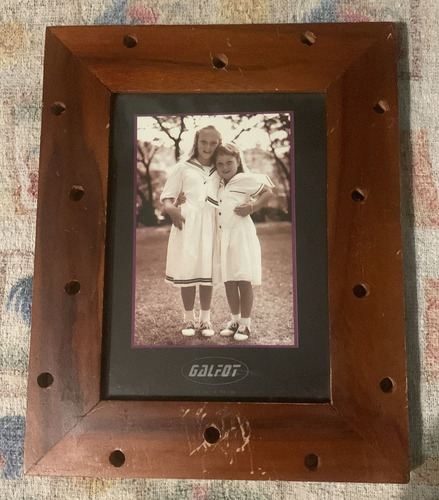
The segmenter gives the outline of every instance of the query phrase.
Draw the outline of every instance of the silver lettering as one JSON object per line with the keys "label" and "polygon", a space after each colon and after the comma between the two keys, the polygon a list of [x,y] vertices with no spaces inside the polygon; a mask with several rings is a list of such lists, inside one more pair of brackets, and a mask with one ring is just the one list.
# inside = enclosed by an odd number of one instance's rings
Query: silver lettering
{"label": "silver lettering", "polygon": [[232,367],[230,364],[226,364],[228,365],[225,365],[222,373],[222,377],[228,377],[230,374]]}
{"label": "silver lettering", "polygon": [[219,377],[224,378],[230,377],[232,378],[236,377],[240,368],[242,368],[242,364],[215,364],[205,364],[201,365],[197,364],[193,364],[190,369],[188,375],[190,377],[204,378],[203,377],[215,378]]}
{"label": "silver lettering", "polygon": [[221,364],[219,364],[216,369],[215,372],[215,377],[220,376],[223,369],[223,365]]}
{"label": "silver lettering", "polygon": [[209,365],[201,365],[201,370],[198,372],[197,377],[205,377],[207,373],[207,371],[209,367]]}
{"label": "silver lettering", "polygon": [[234,370],[232,374],[232,377],[235,377],[238,369],[239,368],[242,366],[239,364],[234,364],[233,366]]}
{"label": "silver lettering", "polygon": [[193,377],[197,376],[198,369],[199,365],[195,364],[193,365],[192,365],[188,375],[190,376],[188,377]]}

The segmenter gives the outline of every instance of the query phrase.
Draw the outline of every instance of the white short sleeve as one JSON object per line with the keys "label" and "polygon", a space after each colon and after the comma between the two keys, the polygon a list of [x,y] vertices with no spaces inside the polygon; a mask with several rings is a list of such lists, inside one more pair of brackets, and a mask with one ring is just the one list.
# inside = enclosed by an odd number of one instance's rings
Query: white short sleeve
{"label": "white short sleeve", "polygon": [[273,187],[273,184],[269,178],[269,177],[264,174],[255,174],[247,173],[242,176],[239,180],[239,187],[245,191],[247,195],[252,196],[257,196],[264,187]]}
{"label": "white short sleeve", "polygon": [[183,179],[185,167],[183,163],[177,163],[172,170],[166,182],[163,190],[160,197],[160,201],[163,202],[164,199],[176,199],[183,189]]}

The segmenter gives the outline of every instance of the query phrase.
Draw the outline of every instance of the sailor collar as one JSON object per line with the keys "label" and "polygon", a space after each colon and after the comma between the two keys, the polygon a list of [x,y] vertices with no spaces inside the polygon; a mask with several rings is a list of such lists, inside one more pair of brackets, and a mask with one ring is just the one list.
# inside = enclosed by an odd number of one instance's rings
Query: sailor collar
{"label": "sailor collar", "polygon": [[236,174],[225,184],[225,182],[223,178],[220,178],[219,187],[220,187],[224,188],[234,184],[238,181],[244,176],[245,178],[246,174],[242,172],[239,172]]}
{"label": "sailor collar", "polygon": [[206,173],[205,166],[204,166],[194,158],[193,159],[187,160],[186,163],[187,164],[192,167],[206,175],[210,176],[216,171],[216,167],[212,166],[209,171],[207,175]]}

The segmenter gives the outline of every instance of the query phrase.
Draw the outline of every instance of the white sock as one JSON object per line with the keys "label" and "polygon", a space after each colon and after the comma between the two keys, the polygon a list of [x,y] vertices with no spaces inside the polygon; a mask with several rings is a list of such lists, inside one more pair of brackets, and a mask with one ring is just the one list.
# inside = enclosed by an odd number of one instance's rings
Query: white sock
{"label": "white sock", "polygon": [[200,310],[200,320],[201,322],[206,321],[210,321],[210,310]]}
{"label": "white sock", "polygon": [[241,324],[239,325],[244,325],[248,327],[250,330],[251,322],[250,318],[241,318],[239,322]]}
{"label": "white sock", "polygon": [[241,315],[239,314],[233,315],[235,314],[231,314],[232,321],[239,323],[240,319],[241,319]]}
{"label": "white sock", "polygon": [[194,312],[194,310],[186,311],[185,309],[184,314],[184,322],[193,321],[195,321]]}

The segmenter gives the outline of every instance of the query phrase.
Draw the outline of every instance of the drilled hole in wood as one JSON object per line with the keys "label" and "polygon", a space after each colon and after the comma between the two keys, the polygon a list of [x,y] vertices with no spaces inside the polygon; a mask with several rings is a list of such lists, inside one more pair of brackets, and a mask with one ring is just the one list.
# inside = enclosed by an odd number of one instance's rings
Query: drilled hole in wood
{"label": "drilled hole in wood", "polygon": [[353,288],[353,294],[358,298],[362,298],[366,297],[369,293],[369,288],[367,284],[356,284]]}
{"label": "drilled hole in wood", "polygon": [[128,48],[134,48],[138,43],[137,37],[134,35],[125,35],[123,39],[123,44]]}
{"label": "drilled hole in wood", "polygon": [[67,294],[72,295],[78,294],[80,290],[80,284],[78,281],[74,280],[72,280],[65,285],[65,288],[64,288]]}
{"label": "drilled hole in wood", "polygon": [[53,102],[50,109],[53,114],[57,116],[58,116],[64,113],[66,109],[66,105],[62,102],[60,101],[56,101],[54,102]]}
{"label": "drilled hole in wood", "polygon": [[381,380],[380,385],[382,392],[386,393],[390,393],[394,392],[395,388],[395,385],[392,379],[388,377],[386,377]]}
{"label": "drilled hole in wood", "polygon": [[204,432],[204,437],[205,441],[211,444],[215,443],[219,440],[221,436],[220,432],[216,427],[212,426],[207,428]]}
{"label": "drilled hole in wood", "polygon": [[376,112],[380,114],[386,113],[386,112],[390,111],[390,107],[388,101],[384,99],[380,99],[375,103],[373,107]]}
{"label": "drilled hole in wood", "polygon": [[363,189],[359,188],[355,188],[351,193],[351,198],[356,202],[363,202],[365,201],[367,197],[367,192]]}
{"label": "drilled hole in wood", "polygon": [[313,454],[309,454],[305,456],[304,463],[306,468],[312,471],[315,471],[320,465],[320,459],[317,455]]}
{"label": "drilled hole in wood", "polygon": [[109,459],[110,463],[115,467],[121,467],[125,462],[125,457],[124,453],[120,450],[115,450],[110,454]]}
{"label": "drilled hole in wood", "polygon": [[307,31],[301,34],[301,43],[306,44],[304,45],[312,46],[316,41],[316,36],[313,32],[309,31]]}
{"label": "drilled hole in wood", "polygon": [[69,193],[69,197],[74,201],[80,201],[83,197],[85,193],[84,189],[82,186],[78,185],[73,185]]}
{"label": "drilled hole in wood", "polygon": [[45,372],[40,374],[37,378],[37,382],[40,388],[47,388],[52,385],[52,384],[54,380],[53,375],[47,372]]}
{"label": "drilled hole in wood", "polygon": [[216,54],[216,55],[212,57],[212,62],[213,66],[217,69],[223,69],[227,67],[228,63],[228,59],[226,55],[224,54]]}

